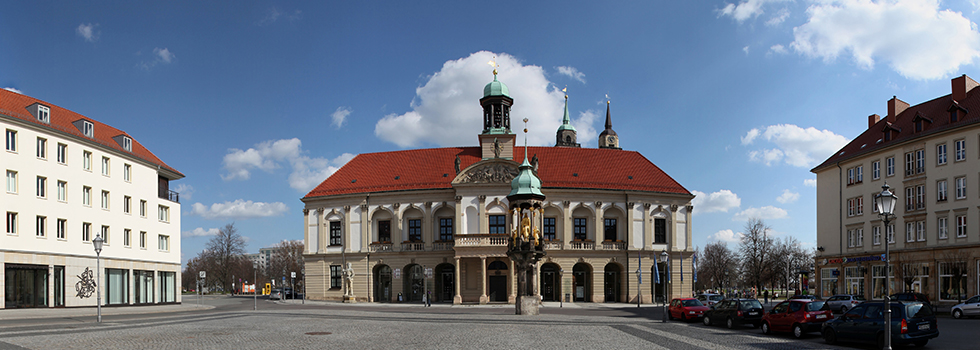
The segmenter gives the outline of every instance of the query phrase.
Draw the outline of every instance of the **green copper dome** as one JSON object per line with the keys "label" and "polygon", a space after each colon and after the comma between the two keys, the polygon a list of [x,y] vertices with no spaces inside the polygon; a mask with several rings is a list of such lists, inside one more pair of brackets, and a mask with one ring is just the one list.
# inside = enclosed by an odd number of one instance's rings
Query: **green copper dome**
{"label": "green copper dome", "polygon": [[493,96],[504,96],[509,97],[509,90],[507,86],[503,83],[497,80],[496,74],[494,76],[494,80],[486,85],[484,89],[484,97]]}
{"label": "green copper dome", "polygon": [[544,199],[545,197],[541,191],[541,181],[534,173],[533,168],[528,162],[526,155],[523,162],[519,167],[519,174],[512,180],[511,184],[512,190],[507,197],[516,199],[529,198]]}

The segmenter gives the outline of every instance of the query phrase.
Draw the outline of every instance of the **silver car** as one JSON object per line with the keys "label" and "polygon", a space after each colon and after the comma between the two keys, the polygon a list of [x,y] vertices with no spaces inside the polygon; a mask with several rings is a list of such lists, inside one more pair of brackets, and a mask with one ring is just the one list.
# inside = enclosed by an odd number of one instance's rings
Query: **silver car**
{"label": "silver car", "polygon": [[846,311],[863,302],[867,300],[863,296],[857,295],[852,295],[844,294],[842,295],[835,295],[827,299],[826,303],[830,309],[834,311],[838,311],[842,313],[846,313]]}
{"label": "silver car", "polygon": [[969,298],[966,302],[952,306],[951,313],[954,318],[959,319],[963,317],[969,317],[980,316],[980,295]]}
{"label": "silver car", "polygon": [[278,289],[273,289],[270,294],[269,297],[270,300],[282,300],[283,298],[282,290]]}
{"label": "silver car", "polygon": [[696,297],[699,301],[701,301],[704,306],[711,306],[723,300],[724,300],[724,296],[717,294],[701,294]]}

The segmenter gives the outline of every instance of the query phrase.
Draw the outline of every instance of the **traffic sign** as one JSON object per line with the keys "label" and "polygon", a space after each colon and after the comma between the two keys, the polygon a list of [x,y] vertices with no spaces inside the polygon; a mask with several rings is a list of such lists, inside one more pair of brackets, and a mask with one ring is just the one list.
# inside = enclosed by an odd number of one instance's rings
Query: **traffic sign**
{"label": "traffic sign", "polygon": [[200,278],[202,279],[206,278],[206,271],[200,271],[199,274]]}
{"label": "traffic sign", "polygon": [[296,278],[296,272],[291,272],[291,278]]}

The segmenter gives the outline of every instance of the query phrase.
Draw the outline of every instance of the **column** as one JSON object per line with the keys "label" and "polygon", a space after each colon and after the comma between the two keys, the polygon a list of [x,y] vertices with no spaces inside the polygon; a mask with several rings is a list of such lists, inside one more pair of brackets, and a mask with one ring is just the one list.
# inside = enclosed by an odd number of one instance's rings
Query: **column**
{"label": "column", "polygon": [[515,267],[513,260],[508,259],[508,289],[509,293],[508,300],[509,303],[516,303],[516,290]]}
{"label": "column", "polygon": [[488,302],[487,289],[487,278],[488,280],[487,271],[486,259],[485,255],[480,257],[481,267],[480,265],[481,273],[481,295],[479,300],[480,304],[485,304]]}
{"label": "column", "polygon": [[570,245],[573,238],[572,216],[572,212],[570,206],[570,201],[563,201],[562,204],[563,208],[561,220],[562,220],[561,240],[562,240],[564,249],[570,249]]}
{"label": "column", "polygon": [[455,261],[455,267],[454,282],[455,292],[453,304],[458,305],[462,303],[460,291],[461,291],[461,277],[460,258],[456,256]]}
{"label": "column", "polygon": [[[304,238],[304,242],[309,242],[309,237],[310,239],[309,232],[309,209],[303,209],[303,216]],[[304,253],[310,254],[309,245],[305,243]]]}
{"label": "column", "polygon": [[532,275],[531,280],[532,286],[533,296],[540,298],[539,281],[539,277],[540,279],[539,273],[540,261],[535,263],[530,267],[532,267],[531,271]]}
{"label": "column", "polygon": [[486,208],[486,195],[480,195],[478,198],[479,225],[480,232],[475,232],[483,234],[489,233],[489,229]]}
{"label": "column", "polygon": [[597,249],[601,246],[601,243],[604,239],[604,225],[603,218],[602,201],[595,201],[594,237],[594,241],[596,242]]}

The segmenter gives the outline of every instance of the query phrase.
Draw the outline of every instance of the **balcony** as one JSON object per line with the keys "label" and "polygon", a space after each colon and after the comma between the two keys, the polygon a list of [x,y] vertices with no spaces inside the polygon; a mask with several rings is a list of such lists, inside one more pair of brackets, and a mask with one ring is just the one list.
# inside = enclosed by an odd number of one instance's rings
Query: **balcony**
{"label": "balcony", "polygon": [[179,203],[179,193],[175,191],[169,190],[165,190],[167,191],[160,191],[159,194],[159,198],[162,199],[168,200],[177,203]]}
{"label": "balcony", "polygon": [[401,251],[424,251],[424,243],[420,242],[404,242],[401,247]]}
{"label": "balcony", "polygon": [[370,252],[374,253],[375,252],[392,252],[393,250],[393,244],[389,242],[384,243],[380,243],[376,242],[375,243],[371,243],[369,247]]}
{"label": "balcony", "polygon": [[626,243],[624,242],[620,242],[604,241],[601,245],[601,249],[604,250],[625,250],[626,248]]}
{"label": "balcony", "polygon": [[590,241],[572,241],[569,245],[569,249],[572,250],[594,250],[595,248],[595,243]]}
{"label": "balcony", "polygon": [[453,250],[454,246],[454,242],[452,241],[447,241],[445,242],[434,242],[433,245],[433,251],[446,251]]}
{"label": "balcony", "polygon": [[561,241],[553,240],[551,241],[544,241],[543,243],[545,251],[546,250],[562,250],[563,248],[563,242]]}
{"label": "balcony", "polygon": [[507,247],[509,236],[506,234],[469,234],[467,235],[459,235],[455,237],[455,247]]}

